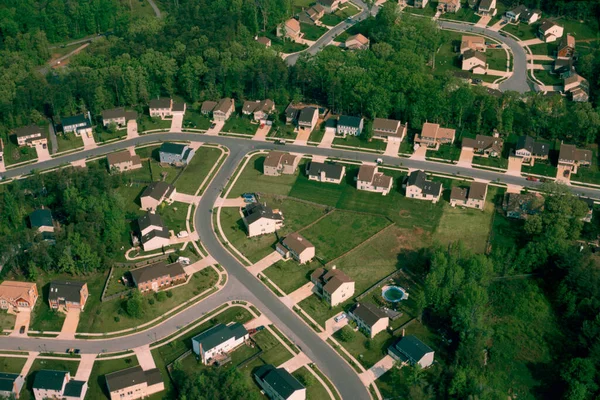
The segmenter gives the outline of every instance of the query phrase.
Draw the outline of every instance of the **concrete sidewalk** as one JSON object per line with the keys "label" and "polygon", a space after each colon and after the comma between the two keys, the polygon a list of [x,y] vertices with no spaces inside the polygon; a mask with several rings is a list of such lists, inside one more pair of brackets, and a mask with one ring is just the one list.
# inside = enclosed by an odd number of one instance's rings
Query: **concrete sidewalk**
{"label": "concrete sidewalk", "polygon": [[278,366],[278,368],[283,368],[290,373],[291,373],[312,362],[308,356],[302,352],[296,355],[291,359]]}
{"label": "concrete sidewalk", "polygon": [[169,131],[172,132],[181,132],[184,115],[183,113],[175,113],[177,114],[173,114],[171,126]]}

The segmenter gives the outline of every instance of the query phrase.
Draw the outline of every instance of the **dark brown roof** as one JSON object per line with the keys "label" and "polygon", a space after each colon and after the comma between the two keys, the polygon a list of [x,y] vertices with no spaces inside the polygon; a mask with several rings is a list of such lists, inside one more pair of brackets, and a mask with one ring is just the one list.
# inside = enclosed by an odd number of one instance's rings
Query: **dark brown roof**
{"label": "dark brown roof", "polygon": [[124,150],[118,152],[107,155],[107,159],[109,167],[119,163],[128,162],[132,161],[134,165],[141,164],[141,158],[137,155],[132,156],[128,150]]}
{"label": "dark brown roof", "polygon": [[467,200],[467,194],[468,190],[465,188],[457,187],[453,187],[451,191],[450,199],[452,200],[465,201]]}
{"label": "dark brown roof", "polygon": [[14,132],[17,138],[22,137],[33,135],[38,133],[44,136],[44,134],[41,128],[36,125],[31,125],[15,129]]}
{"label": "dark brown roof", "polygon": [[333,293],[344,283],[353,282],[353,280],[340,270],[333,268],[328,271],[323,268],[317,268],[311,275],[311,280],[316,281],[320,281],[324,291],[328,293]]}
{"label": "dark brown roof", "polygon": [[181,112],[185,111],[186,107],[186,103],[184,102],[174,102],[172,107],[172,111],[177,112]]}
{"label": "dark brown roof", "polygon": [[116,119],[125,117],[125,109],[121,107],[120,108],[116,108],[107,110],[103,110],[101,114],[103,119]]}
{"label": "dark brown roof", "polygon": [[370,327],[374,325],[380,320],[388,315],[376,306],[372,304],[368,303],[358,303],[351,309],[351,313]]}
{"label": "dark brown roof", "polygon": [[270,151],[265,160],[263,165],[265,166],[272,167],[278,167],[281,162],[281,158],[283,157],[284,153],[279,151]]}
{"label": "dark brown roof", "polygon": [[165,197],[169,197],[174,190],[175,190],[174,186],[166,182],[162,181],[151,182],[146,188],[140,197],[151,197],[157,200],[159,200]]}
{"label": "dark brown roof", "polygon": [[562,144],[560,150],[559,156],[559,160],[585,162],[591,163],[593,154],[590,150],[578,149],[576,146],[567,144]]}
{"label": "dark brown roof", "polygon": [[361,181],[372,182],[375,174],[377,171],[377,167],[373,165],[366,165],[364,164],[360,166],[358,176],[358,180]]}
{"label": "dark brown roof", "polygon": [[266,46],[267,44],[268,46],[271,42],[271,41],[268,37],[261,36],[256,39],[256,41]]}
{"label": "dark brown roof", "polygon": [[485,54],[481,52],[470,49],[466,51],[465,51],[463,55],[463,59],[469,59],[474,57],[485,63],[487,59]]}
{"label": "dark brown roof", "polygon": [[468,194],[469,199],[484,200],[487,192],[487,184],[480,182],[472,182]]}
{"label": "dark brown roof", "polygon": [[163,381],[159,370],[156,368],[145,371],[139,366],[133,367],[105,375],[106,383],[110,392],[111,392],[127,388],[145,382],[150,386]]}
{"label": "dark brown roof", "polygon": [[394,135],[399,134],[399,132],[403,131],[403,127],[400,121],[396,120],[379,118],[375,118],[373,125],[373,131],[379,135],[387,136],[388,135]]}
{"label": "dark brown roof", "polygon": [[540,31],[545,32],[555,26],[557,26],[558,25],[554,22],[547,19],[545,19],[539,28]]}
{"label": "dark brown roof", "polygon": [[283,246],[298,254],[300,254],[305,250],[309,248],[314,248],[313,244],[298,233],[292,233],[285,237],[282,241]]}
{"label": "dark brown roof", "polygon": [[215,107],[213,111],[214,112],[219,112],[226,113],[230,110],[232,102],[232,98],[222,98]]}
{"label": "dark brown roof", "polygon": [[201,112],[205,112],[204,113],[213,111],[217,104],[217,102],[207,100],[203,102],[201,108]]}
{"label": "dark brown roof", "polygon": [[171,105],[172,99],[168,98],[161,98],[157,99],[154,99],[150,100],[149,104],[149,108],[154,109],[170,109]]}
{"label": "dark brown roof", "polygon": [[168,264],[167,265],[165,261],[157,263],[151,265],[135,269],[130,272],[136,284],[147,282],[164,276],[168,276],[172,277],[181,275],[186,273],[183,267],[179,262]]}

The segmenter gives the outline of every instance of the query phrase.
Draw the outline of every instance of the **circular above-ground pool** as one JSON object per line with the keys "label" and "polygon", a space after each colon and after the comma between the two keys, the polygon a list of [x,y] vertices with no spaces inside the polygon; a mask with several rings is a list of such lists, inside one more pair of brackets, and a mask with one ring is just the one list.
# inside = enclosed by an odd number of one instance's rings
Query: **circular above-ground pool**
{"label": "circular above-ground pool", "polygon": [[408,298],[408,294],[403,288],[396,286],[386,286],[382,288],[382,296],[385,300],[393,303],[402,301]]}

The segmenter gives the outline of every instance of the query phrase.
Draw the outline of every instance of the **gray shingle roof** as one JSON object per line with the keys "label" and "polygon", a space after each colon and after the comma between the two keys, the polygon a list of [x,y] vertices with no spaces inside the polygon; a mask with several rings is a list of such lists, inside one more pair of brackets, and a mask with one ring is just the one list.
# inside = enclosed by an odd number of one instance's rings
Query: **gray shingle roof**
{"label": "gray shingle roof", "polygon": [[259,379],[265,382],[279,394],[284,399],[288,399],[295,391],[304,389],[303,385],[287,371],[283,368],[276,368],[272,365],[268,364],[262,366],[255,372],[255,376]]}
{"label": "gray shingle roof", "polygon": [[150,385],[163,381],[157,368],[145,371],[139,366],[133,367],[105,375],[106,382],[110,392],[120,390],[144,382]]}
{"label": "gray shingle roof", "polygon": [[308,165],[307,170],[307,174],[310,176],[315,176],[320,175],[321,172],[324,172],[326,177],[332,179],[341,179],[343,171],[343,166],[338,164],[331,163],[327,163],[315,162],[311,161]]}
{"label": "gray shingle roof", "polygon": [[282,220],[283,218],[280,213],[275,213],[272,209],[264,204],[258,203],[252,203],[245,207],[244,211],[245,219],[248,224],[255,222],[261,218],[265,218],[277,220]]}
{"label": "gray shingle roof", "polygon": [[140,230],[144,231],[143,230],[151,226],[165,227],[164,223],[160,215],[154,213],[148,212],[146,214],[139,218],[138,219],[138,223]]}
{"label": "gray shingle roof", "polygon": [[181,275],[186,273],[181,263],[177,262],[169,264],[166,264],[166,262],[159,262],[151,265],[135,269],[130,271],[133,278],[137,285],[138,284],[150,281],[164,276],[168,276],[172,277]]}
{"label": "gray shingle roof", "polygon": [[81,299],[81,295],[80,294],[86,282],[66,281],[54,281],[50,283],[48,299],[51,300],[58,300],[59,298],[63,298],[67,301],[72,302],[79,303]]}
{"label": "gray shingle roof", "polygon": [[203,350],[207,351],[216,347],[232,338],[237,339],[241,338],[248,334],[248,332],[241,323],[234,323],[230,325],[218,324],[207,330],[192,338],[192,341],[197,342],[201,345]]}
{"label": "gray shingle roof", "polygon": [[164,197],[169,197],[174,190],[174,186],[166,182],[163,181],[151,182],[142,193],[141,197],[151,197],[156,200],[159,200]]}
{"label": "gray shingle roof", "polygon": [[318,110],[314,107],[306,107],[301,110],[298,118],[298,122],[301,123],[311,123],[315,112]]}
{"label": "gray shingle roof", "polygon": [[358,303],[351,308],[351,313],[362,321],[367,325],[371,327],[377,323],[381,319],[387,317],[387,314],[374,305],[369,303]]}
{"label": "gray shingle roof", "polygon": [[66,376],[69,373],[65,371],[45,370],[36,371],[33,387],[35,389],[57,390],[61,390]]}

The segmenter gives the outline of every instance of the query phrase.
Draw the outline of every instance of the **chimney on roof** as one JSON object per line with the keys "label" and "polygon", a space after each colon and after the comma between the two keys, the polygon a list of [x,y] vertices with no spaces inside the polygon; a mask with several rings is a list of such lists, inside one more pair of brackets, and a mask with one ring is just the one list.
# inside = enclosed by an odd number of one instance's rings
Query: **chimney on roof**
{"label": "chimney on roof", "polygon": [[402,332],[402,337],[406,336],[405,335],[405,330],[403,327]]}
{"label": "chimney on roof", "polygon": [[333,265],[332,270],[335,270],[336,269],[336,265]]}

